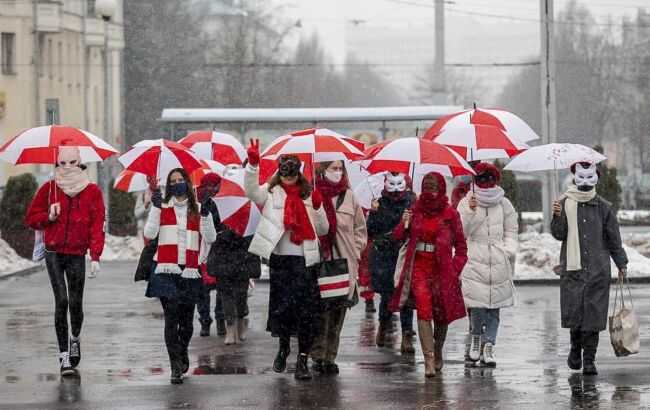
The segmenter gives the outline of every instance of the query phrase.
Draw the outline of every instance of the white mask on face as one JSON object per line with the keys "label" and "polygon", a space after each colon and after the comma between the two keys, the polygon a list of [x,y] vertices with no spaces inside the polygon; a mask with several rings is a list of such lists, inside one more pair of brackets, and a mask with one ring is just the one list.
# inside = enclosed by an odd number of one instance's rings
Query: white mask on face
{"label": "white mask on face", "polygon": [[588,167],[583,167],[580,163],[576,163],[575,170],[574,179],[576,186],[581,187],[593,187],[597,185],[599,178],[597,173],[597,169],[596,164],[592,164]]}
{"label": "white mask on face", "polygon": [[330,181],[334,183],[337,183],[341,181],[343,175],[343,171],[332,171],[326,170],[325,173],[326,178]]}
{"label": "white mask on face", "polygon": [[77,168],[81,163],[80,153],[78,147],[72,146],[60,146],[59,149],[57,161],[59,168],[66,170]]}
{"label": "white mask on face", "polygon": [[394,175],[389,173],[386,177],[385,183],[384,185],[387,192],[403,192],[406,188],[406,182],[405,175],[401,173]]}

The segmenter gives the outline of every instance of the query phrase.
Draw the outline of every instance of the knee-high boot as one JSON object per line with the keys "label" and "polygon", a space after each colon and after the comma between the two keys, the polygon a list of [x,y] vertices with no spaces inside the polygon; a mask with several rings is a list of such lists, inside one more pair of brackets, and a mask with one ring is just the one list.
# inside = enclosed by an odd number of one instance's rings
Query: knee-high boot
{"label": "knee-high boot", "polygon": [[434,363],[435,359],[434,348],[433,329],[431,321],[418,320],[418,333],[425,361],[425,377],[431,377],[435,376],[436,372]]}
{"label": "knee-high boot", "polygon": [[570,339],[571,343],[570,352],[568,356],[567,363],[568,367],[573,370],[580,370],[582,367],[582,332],[578,329],[570,329]]}
{"label": "knee-high boot", "polygon": [[595,365],[595,358],[597,350],[599,339],[599,333],[594,331],[588,332],[582,332],[583,358],[583,375],[598,375],[597,369]]}
{"label": "knee-high boot", "polygon": [[444,363],[443,358],[443,347],[446,339],[448,327],[447,325],[437,325],[436,323],[434,333],[434,339],[435,369],[436,371],[440,371],[443,367]]}

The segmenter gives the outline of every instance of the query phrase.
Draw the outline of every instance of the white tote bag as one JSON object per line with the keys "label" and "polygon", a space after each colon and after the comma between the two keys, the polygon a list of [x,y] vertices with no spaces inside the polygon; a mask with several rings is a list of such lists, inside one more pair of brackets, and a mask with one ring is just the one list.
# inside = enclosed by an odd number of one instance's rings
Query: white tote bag
{"label": "white tote bag", "polygon": [[46,250],[44,240],[44,230],[35,230],[34,233],[35,233],[34,246],[32,258],[33,262],[37,262],[44,259]]}
{"label": "white tote bag", "polygon": [[[611,344],[617,357],[620,357],[638,353],[640,345],[639,326],[637,318],[634,312],[631,292],[629,286],[626,286],[629,296],[629,302],[626,307],[624,292],[623,281],[619,279],[617,284],[612,314],[609,318],[609,328]],[[620,306],[618,305],[619,297],[620,293]]]}

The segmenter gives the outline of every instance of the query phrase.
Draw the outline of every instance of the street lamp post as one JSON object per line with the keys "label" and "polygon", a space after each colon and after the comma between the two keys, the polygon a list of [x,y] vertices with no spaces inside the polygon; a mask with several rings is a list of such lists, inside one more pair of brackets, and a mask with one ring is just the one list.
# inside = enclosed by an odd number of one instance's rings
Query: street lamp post
{"label": "street lamp post", "polygon": [[[109,144],[112,143],[111,137],[112,133],[112,90],[110,78],[110,64],[109,35],[109,24],[114,14],[117,7],[116,0],[97,0],[95,4],[96,15],[104,20],[104,138]],[[109,163],[98,165],[98,181],[102,190],[106,207],[106,223],[105,230],[108,231],[109,225],[109,215],[110,205],[109,200],[110,180],[111,176]]]}

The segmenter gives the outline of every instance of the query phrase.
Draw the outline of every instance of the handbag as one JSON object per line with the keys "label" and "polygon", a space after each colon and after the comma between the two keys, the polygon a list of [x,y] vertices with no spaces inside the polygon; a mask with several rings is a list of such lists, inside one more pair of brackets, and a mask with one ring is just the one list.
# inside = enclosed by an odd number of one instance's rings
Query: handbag
{"label": "handbag", "polygon": [[[334,257],[333,251],[329,260],[325,260],[317,265],[317,278],[321,300],[326,300],[329,302],[342,302],[347,301],[350,287],[350,276],[347,259]],[[338,245],[334,241],[334,248],[340,256],[341,254]]]}
{"label": "handbag", "polygon": [[[619,279],[617,283],[613,309],[612,314],[609,318],[609,324],[610,340],[616,356],[621,357],[638,353],[640,345],[639,328],[639,323],[634,311],[631,292],[628,284],[626,287],[629,295],[629,305],[626,307],[624,291],[623,280]],[[617,310],[619,297],[619,292],[621,304]]]}
{"label": "handbag", "polygon": [[46,251],[44,240],[44,230],[35,230],[34,233],[35,234],[34,241],[34,246],[33,250],[32,259],[35,263],[43,259],[44,259]]}
{"label": "handbag", "polygon": [[139,281],[143,280],[148,281],[150,276],[154,269],[154,255],[156,254],[158,246],[158,238],[156,237],[148,242],[144,247],[141,253],[136,270],[134,277],[134,281]]}

